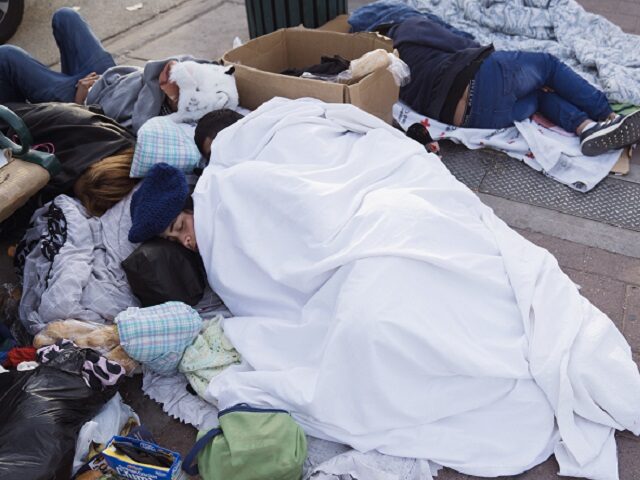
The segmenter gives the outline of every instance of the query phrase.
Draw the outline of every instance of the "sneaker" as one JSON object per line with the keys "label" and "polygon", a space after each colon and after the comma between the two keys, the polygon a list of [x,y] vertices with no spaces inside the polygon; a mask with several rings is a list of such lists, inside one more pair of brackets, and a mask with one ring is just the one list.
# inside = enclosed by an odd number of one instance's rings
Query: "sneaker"
{"label": "sneaker", "polygon": [[631,145],[640,141],[640,110],[626,116],[619,116],[614,119],[596,123],[593,127],[587,129],[580,134],[581,148],[582,153],[587,156],[596,156],[611,150],[619,149]]}

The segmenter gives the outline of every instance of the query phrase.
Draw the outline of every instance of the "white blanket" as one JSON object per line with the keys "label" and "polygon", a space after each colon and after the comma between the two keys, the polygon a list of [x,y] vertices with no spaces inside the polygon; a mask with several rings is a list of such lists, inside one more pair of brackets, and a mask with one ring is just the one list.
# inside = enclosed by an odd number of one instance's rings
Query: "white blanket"
{"label": "white blanket", "polygon": [[522,161],[532,168],[555,180],[581,192],[588,192],[607,176],[621,155],[622,150],[615,150],[596,156],[589,157],[581,153],[579,137],[568,133],[560,127],[541,124],[536,115],[521,122],[516,122],[514,127],[495,129],[462,128],[444,124],[416,112],[402,102],[397,102],[393,108],[393,117],[405,131],[416,122],[424,123],[434,140],[446,139],[463,144],[470,149],[491,148],[505,153],[511,157]]}
{"label": "white blanket", "polygon": [[486,476],[518,474],[555,453],[562,474],[601,479],[618,478],[614,429],[627,429],[640,434],[640,376],[626,341],[608,318],[580,295],[574,283],[560,270],[553,256],[516,234],[449,173],[438,158],[381,121],[349,105],[325,104],[317,101],[274,99],[219,135],[212,147],[212,159],[194,192],[196,234],[211,285],[236,317],[225,321],[225,332],[252,369],[230,368],[211,382],[208,393],[223,408],[239,402],[288,409],[310,435],[392,455],[427,459],[468,474]]}

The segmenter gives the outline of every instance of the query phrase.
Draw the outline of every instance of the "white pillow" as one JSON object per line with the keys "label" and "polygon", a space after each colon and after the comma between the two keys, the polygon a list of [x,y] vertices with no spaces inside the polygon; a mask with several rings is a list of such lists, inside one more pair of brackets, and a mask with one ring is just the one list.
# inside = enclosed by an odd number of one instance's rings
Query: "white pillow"
{"label": "white pillow", "polygon": [[170,74],[170,80],[176,83],[179,88],[178,110],[167,117],[176,122],[196,122],[207,113],[225,108],[234,110],[238,105],[238,93],[234,76],[233,77],[234,67],[224,66],[213,64],[203,64],[192,61],[186,61],[173,64]]}

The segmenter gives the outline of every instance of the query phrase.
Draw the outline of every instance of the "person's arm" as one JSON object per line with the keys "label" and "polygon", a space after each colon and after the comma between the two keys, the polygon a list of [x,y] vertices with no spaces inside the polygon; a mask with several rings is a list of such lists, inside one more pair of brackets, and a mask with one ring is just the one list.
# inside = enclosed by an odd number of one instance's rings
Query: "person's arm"
{"label": "person's arm", "polygon": [[179,96],[179,88],[177,84],[170,80],[171,69],[178,62],[175,60],[170,60],[165,65],[159,75],[158,79],[160,88],[167,97],[169,105],[174,112],[177,111]]}
{"label": "person's arm", "polygon": [[400,24],[390,30],[389,35],[394,39],[394,47],[397,48],[404,43],[409,43],[422,46],[433,49],[452,53],[469,48],[476,48],[481,46],[478,42],[454,32],[442,25],[426,17],[413,17]]}

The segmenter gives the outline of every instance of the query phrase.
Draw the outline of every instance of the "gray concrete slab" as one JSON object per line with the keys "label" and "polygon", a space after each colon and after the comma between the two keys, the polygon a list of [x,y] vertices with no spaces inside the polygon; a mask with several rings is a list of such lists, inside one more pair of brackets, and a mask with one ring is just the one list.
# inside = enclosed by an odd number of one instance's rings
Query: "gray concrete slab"
{"label": "gray concrete slab", "polygon": [[556,211],[509,200],[489,194],[479,193],[479,196],[483,202],[493,208],[497,215],[512,227],[519,227],[585,245],[596,247],[620,254],[633,257],[640,257],[640,237],[637,232],[615,227],[595,221],[566,214]]}
{"label": "gray concrete slab", "polygon": [[[51,17],[56,10],[62,7],[74,7],[89,22],[97,37],[103,41],[107,40],[125,32],[131,32],[147,21],[155,19],[159,14],[170,11],[180,5],[184,4],[188,0],[109,0],[103,1],[81,0],[51,0],[47,1],[27,0],[22,24],[9,43],[25,48],[36,58],[45,64],[52,65],[58,63],[59,55],[56,44],[51,32]],[[142,8],[131,10],[126,9],[137,4],[142,4]]]}
{"label": "gray concrete slab", "polygon": [[[245,42],[249,40],[249,36],[244,4],[239,3],[202,1],[197,4],[191,5],[189,9],[195,17],[181,25],[176,25],[165,35],[143,44],[128,54],[131,58],[147,60],[157,58],[163,58],[178,52],[190,53],[196,57],[214,60],[220,60],[224,53],[233,47],[233,42],[236,37]],[[224,18],[224,22],[219,21]]]}

